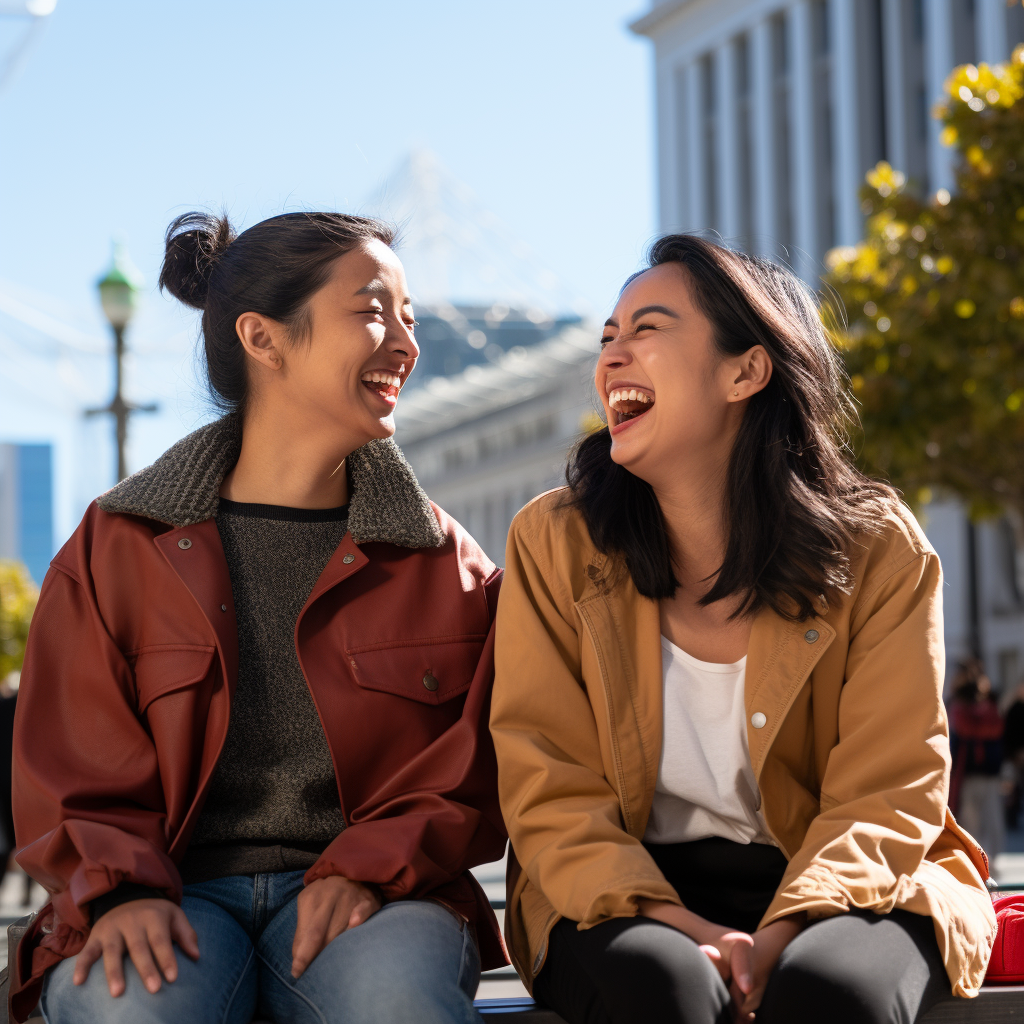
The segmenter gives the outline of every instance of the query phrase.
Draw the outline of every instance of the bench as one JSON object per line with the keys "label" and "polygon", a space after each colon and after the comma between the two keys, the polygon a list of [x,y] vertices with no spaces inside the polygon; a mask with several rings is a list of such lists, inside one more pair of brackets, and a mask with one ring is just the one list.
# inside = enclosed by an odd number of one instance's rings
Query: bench
{"label": "bench", "polygon": [[[991,986],[984,987],[979,997],[973,1000],[966,1000],[950,998],[941,1002],[920,1018],[917,1024],[1005,1024],[1009,1022],[1024,1024],[1024,986]],[[496,1024],[565,1024],[555,1012],[537,1006],[531,998],[481,998],[474,1001],[484,1020]],[[32,919],[31,915],[12,923],[8,929],[8,952],[10,957]],[[6,1004],[9,979],[7,966],[0,973],[0,1001]],[[32,1017],[31,1021],[41,1021],[42,1017]],[[252,1024],[271,1024],[255,1020]]]}

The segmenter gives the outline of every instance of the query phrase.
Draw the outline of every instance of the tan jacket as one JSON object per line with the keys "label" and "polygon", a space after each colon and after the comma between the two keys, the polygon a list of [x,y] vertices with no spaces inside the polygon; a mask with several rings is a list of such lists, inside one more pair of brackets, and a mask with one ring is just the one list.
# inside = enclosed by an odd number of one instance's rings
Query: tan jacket
{"label": "tan jacket", "polygon": [[[940,562],[909,511],[901,510],[851,555],[856,583],[849,597],[804,622],[790,622],[766,608],[753,621],[747,659],[745,693],[750,754],[768,827],[790,864],[760,927],[800,910],[815,920],[858,907],[885,913],[896,907],[931,917],[955,995],[974,996],[982,983],[997,926],[984,880],[989,872],[983,851],[953,820],[946,807],[950,764],[946,716],[941,698],[944,667]],[[680,902],[641,843],[652,804],[662,741],[662,669],[658,602],[640,596],[628,575],[595,549],[579,513],[558,509],[564,490],[536,499],[516,517],[509,537],[505,578],[499,602],[491,726],[498,758],[500,800],[515,856],[510,858],[505,934],[513,961],[529,986],[544,962],[549,931],[562,915],[588,928],[613,917],[634,916],[638,897]],[[760,729],[749,723],[757,712],[768,719]]]}

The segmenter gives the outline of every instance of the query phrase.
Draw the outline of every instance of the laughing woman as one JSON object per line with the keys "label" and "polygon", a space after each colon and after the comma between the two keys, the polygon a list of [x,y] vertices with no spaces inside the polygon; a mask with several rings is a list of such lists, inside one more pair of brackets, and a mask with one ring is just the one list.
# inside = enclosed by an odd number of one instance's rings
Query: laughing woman
{"label": "laughing woman", "polygon": [[582,442],[569,464],[567,489],[537,498],[513,522],[498,616],[497,671],[491,721],[498,756],[500,797],[513,848],[506,933],[514,962],[535,995],[573,1024],[710,1024],[756,1016],[759,1024],[908,1022],[943,995],[972,996],[981,984],[995,931],[983,854],[946,811],[949,750],[942,700],[943,660],[939,562],[913,517],[891,490],[864,477],[848,463],[843,432],[852,404],[810,295],[786,272],[695,237],[670,235],[653,246],[649,268],[629,281],[605,327],[595,380],[609,426]]}
{"label": "laughing woman", "polygon": [[20,947],[14,974],[14,1008],[24,1019],[42,988],[42,1010],[49,1024],[92,1022],[249,1024],[255,1011],[282,1024],[418,1021],[452,1024],[480,1020],[471,1003],[481,968],[505,963],[493,914],[467,869],[502,856],[504,844],[486,716],[493,671],[492,623],[500,574],[468,536],[425,496],[393,441],[393,409],[418,355],[408,288],[388,230],[377,222],[334,214],[305,212],[268,219],[235,238],[226,221],[191,213],[171,224],[160,284],[202,314],[206,362],[213,395],[231,411],[95,501],[46,576],[30,634],[18,708],[14,785],[19,861],[52,895]]}

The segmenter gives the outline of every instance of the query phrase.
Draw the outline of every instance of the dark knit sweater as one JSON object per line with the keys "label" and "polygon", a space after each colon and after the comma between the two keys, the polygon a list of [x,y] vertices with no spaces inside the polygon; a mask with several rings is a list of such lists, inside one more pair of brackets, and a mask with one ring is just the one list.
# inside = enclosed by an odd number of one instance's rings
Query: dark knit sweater
{"label": "dark knit sweater", "polygon": [[308,868],[344,827],[335,774],[322,726],[297,657],[294,634],[297,618],[315,584],[345,533],[348,509],[308,510],[220,501],[215,519],[222,541],[231,580],[239,643],[238,678],[227,737],[205,803],[180,868],[184,884],[230,875]]}

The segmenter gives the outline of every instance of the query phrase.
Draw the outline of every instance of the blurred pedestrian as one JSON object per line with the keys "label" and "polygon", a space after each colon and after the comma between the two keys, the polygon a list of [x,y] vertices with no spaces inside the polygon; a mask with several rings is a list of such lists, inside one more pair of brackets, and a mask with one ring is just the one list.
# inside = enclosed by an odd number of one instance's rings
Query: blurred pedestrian
{"label": "blurred pedestrian", "polygon": [[1016,829],[1019,823],[1022,795],[1024,795],[1024,676],[1011,693],[1005,715],[1003,739],[1004,769],[1009,766],[1012,771],[1013,789],[1006,801],[1006,819],[1008,828]]}
{"label": "blurred pedestrian", "polygon": [[979,841],[991,860],[1001,853],[1005,845],[1005,828],[1002,779],[1004,723],[993,694],[991,682],[979,660],[971,659],[960,664],[954,679],[950,713],[952,772],[950,786],[950,806],[964,828]]}

